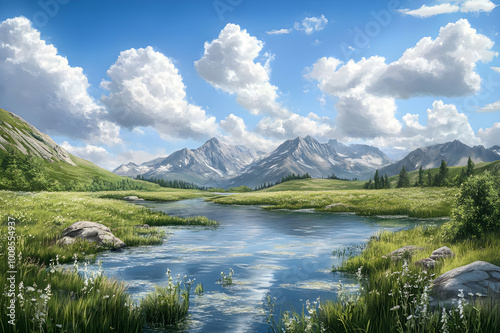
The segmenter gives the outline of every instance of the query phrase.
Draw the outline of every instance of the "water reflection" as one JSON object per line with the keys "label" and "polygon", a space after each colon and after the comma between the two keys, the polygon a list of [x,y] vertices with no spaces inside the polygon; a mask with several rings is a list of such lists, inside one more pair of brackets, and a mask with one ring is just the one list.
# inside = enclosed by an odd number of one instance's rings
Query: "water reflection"
{"label": "water reflection", "polygon": [[[202,215],[221,222],[218,228],[190,227],[164,227],[167,234],[163,245],[125,249],[121,251],[102,253],[98,259],[102,260],[106,275],[115,277],[127,283],[134,298],[139,299],[154,288],[155,284],[164,285],[168,282],[165,273],[168,267],[174,275],[188,276],[203,284],[205,292],[200,296],[193,295],[190,311],[190,318],[180,332],[269,332],[263,308],[268,293],[277,298],[278,306],[285,310],[295,309],[301,311],[304,300],[325,299],[335,299],[339,281],[351,288],[355,288],[357,282],[353,277],[331,272],[331,266],[340,264],[340,259],[331,256],[332,250],[366,242],[372,235],[381,230],[394,230],[411,227],[423,222],[415,219],[366,218],[350,214],[311,213],[310,211],[265,211],[257,207],[247,206],[222,206],[196,199],[170,203],[158,203],[146,202],[142,205],[174,215],[184,217]],[[221,271],[228,272],[230,268],[234,268],[233,285],[225,287],[215,283],[219,279]]]}

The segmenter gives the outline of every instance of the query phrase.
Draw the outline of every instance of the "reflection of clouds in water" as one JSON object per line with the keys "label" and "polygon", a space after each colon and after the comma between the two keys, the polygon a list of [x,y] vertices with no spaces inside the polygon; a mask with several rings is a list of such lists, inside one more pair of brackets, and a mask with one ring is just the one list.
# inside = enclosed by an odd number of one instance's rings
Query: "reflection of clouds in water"
{"label": "reflection of clouds in water", "polygon": [[279,266],[280,265],[264,264],[260,264],[252,266],[251,266],[248,268],[255,270],[284,270],[289,269],[289,267]]}
{"label": "reflection of clouds in water", "polygon": [[258,251],[255,253],[259,254],[268,255],[287,256],[295,256],[296,254],[295,252],[283,251],[277,251],[263,250],[262,251]]}
{"label": "reflection of clouds in water", "polygon": [[[296,283],[290,284],[280,284],[280,287],[293,290],[295,289],[310,290],[315,290],[326,291],[337,292],[339,287],[339,282],[330,281],[312,280],[306,281],[300,281]],[[359,288],[359,284],[343,284],[344,288],[350,291],[355,291]]]}
{"label": "reflection of clouds in water", "polygon": [[321,247],[325,244],[318,242],[308,243],[304,243],[296,242],[294,243],[286,244],[278,245],[277,245],[273,248],[279,249],[283,248],[306,247]]}

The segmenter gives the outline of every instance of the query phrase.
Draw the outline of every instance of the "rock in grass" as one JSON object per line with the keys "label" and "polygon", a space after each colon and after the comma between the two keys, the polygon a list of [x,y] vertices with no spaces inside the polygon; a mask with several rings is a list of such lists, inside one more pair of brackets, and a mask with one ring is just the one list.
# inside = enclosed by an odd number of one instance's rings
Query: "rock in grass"
{"label": "rock in grass", "polygon": [[429,258],[425,258],[417,261],[415,263],[416,266],[420,266],[426,269],[432,269],[435,267],[436,263],[437,262],[433,259]]}
{"label": "rock in grass", "polygon": [[137,196],[126,196],[122,199],[129,201],[142,201],[145,199],[142,199]]}
{"label": "rock in grass", "polygon": [[141,224],[143,225],[136,225],[133,227],[147,229],[151,228],[150,225],[146,224]]}
{"label": "rock in grass", "polygon": [[67,228],[63,230],[63,238],[58,241],[59,244],[68,245],[74,243],[78,238],[87,240],[87,241],[96,243],[100,245],[106,245],[111,246],[115,248],[122,248],[126,246],[126,244],[112,234],[109,228],[99,223],[93,222],[83,221],[79,221],[74,223]]}
{"label": "rock in grass", "polygon": [[457,303],[459,291],[462,288],[465,298],[477,297],[481,295],[485,296],[489,295],[500,299],[500,267],[484,261],[476,261],[470,264],[456,268],[445,273],[440,276],[433,281],[433,286],[432,291],[434,295],[440,303]]}
{"label": "rock in grass", "polygon": [[444,259],[450,257],[454,257],[455,255],[448,247],[444,246],[440,248],[433,251],[430,257],[431,259],[435,260]]}
{"label": "rock in grass", "polygon": [[391,252],[385,256],[390,258],[395,261],[399,261],[406,258],[406,259],[410,259],[412,257],[413,253],[419,251],[421,251],[425,248],[415,246],[413,245],[408,245],[400,248]]}

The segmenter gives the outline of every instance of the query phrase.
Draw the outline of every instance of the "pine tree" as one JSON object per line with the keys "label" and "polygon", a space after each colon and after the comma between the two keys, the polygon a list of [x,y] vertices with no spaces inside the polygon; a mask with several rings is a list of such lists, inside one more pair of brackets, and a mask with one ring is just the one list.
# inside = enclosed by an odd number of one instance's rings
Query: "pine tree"
{"label": "pine tree", "polygon": [[427,176],[428,180],[427,178],[427,186],[431,187],[432,185],[433,187],[433,180],[432,175],[430,169],[428,169]]}
{"label": "pine tree", "polygon": [[410,186],[410,182],[408,174],[404,165],[403,165],[402,169],[400,172],[398,181],[397,186],[397,188],[401,188],[408,187]]}
{"label": "pine tree", "polygon": [[469,177],[473,175],[474,167],[475,166],[473,161],[472,161],[470,156],[469,155],[467,166],[466,172],[466,176]]}
{"label": "pine tree", "polygon": [[390,187],[389,179],[388,178],[387,174],[385,174],[384,177],[384,187],[385,189],[389,189]]}
{"label": "pine tree", "polygon": [[422,186],[420,187],[424,186],[424,172],[422,166],[420,166],[419,171],[418,177],[417,186]]}
{"label": "pine tree", "polygon": [[436,174],[434,181],[434,185],[437,186],[444,186],[448,185],[449,181],[448,180],[448,169],[446,161],[442,160],[439,170],[438,174]]}
{"label": "pine tree", "polygon": [[379,189],[382,188],[381,185],[381,183],[379,175],[379,170],[377,169],[374,176],[374,187],[375,189]]}

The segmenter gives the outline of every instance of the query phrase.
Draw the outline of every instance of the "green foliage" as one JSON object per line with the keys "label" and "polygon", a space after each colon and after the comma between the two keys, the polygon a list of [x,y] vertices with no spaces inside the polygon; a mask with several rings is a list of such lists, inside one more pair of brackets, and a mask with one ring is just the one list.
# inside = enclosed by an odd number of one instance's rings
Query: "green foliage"
{"label": "green foliage", "polygon": [[450,184],[448,176],[449,172],[449,168],[447,166],[447,162],[443,160],[442,160],[440,165],[439,172],[435,175],[433,183],[433,186],[447,186]]}
{"label": "green foliage", "polygon": [[[371,239],[364,251],[359,256],[348,259],[333,270],[359,274],[361,271],[365,277],[360,280],[362,288],[359,297],[348,299],[339,294],[337,301],[322,302],[319,317],[328,332],[352,332],[356,331],[373,332],[443,332],[443,324],[445,323],[450,332],[496,332],[500,324],[500,309],[497,302],[492,303],[486,301],[466,304],[463,298],[456,308],[448,309],[444,317],[442,308],[429,306],[429,279],[455,268],[480,260],[500,266],[500,235],[498,231],[487,234],[484,239],[464,240],[452,243],[444,238],[448,222],[441,227],[418,227],[414,229],[395,232],[385,232]],[[433,272],[435,276],[430,275],[413,264],[417,261],[430,256],[433,250],[442,246],[448,246],[457,256],[438,262]],[[420,252],[414,253],[403,266],[395,261],[385,257],[387,253],[409,244],[425,248]]]}
{"label": "green foliage", "polygon": [[[61,177],[61,170],[53,174],[52,169],[56,163],[50,163],[39,157],[30,155],[25,155],[9,146],[8,145],[6,153],[0,154],[0,189],[16,191],[80,191],[91,192],[111,190],[111,191],[122,190],[147,190],[153,187],[147,183],[117,176],[110,173],[113,176],[109,176],[105,173],[93,173],[83,178],[71,178]],[[72,166],[65,163],[64,169],[60,164],[62,170],[74,172],[81,167],[82,174],[89,170],[87,166]]]}
{"label": "green foliage", "polygon": [[416,187],[417,186],[423,187],[424,185],[424,172],[422,166],[420,166],[418,173],[418,179],[416,183]]}
{"label": "green foliage", "polygon": [[234,270],[231,268],[230,267],[228,274],[225,274],[222,270],[220,276],[220,277],[217,282],[219,284],[225,287],[229,286],[233,284],[233,278]]}
{"label": "green foliage", "polygon": [[169,269],[167,269],[168,285],[164,287],[156,286],[155,292],[148,294],[141,302],[140,308],[145,318],[147,324],[156,327],[163,327],[172,325],[178,323],[187,317],[189,306],[190,292],[193,281],[184,279],[182,282],[178,281],[174,283]]}
{"label": "green foliage", "polygon": [[368,182],[366,182],[363,186],[364,189],[389,189],[390,185],[387,174],[383,176],[379,176],[379,170],[377,169],[374,176],[374,181],[370,178]]}
{"label": "green foliage", "polygon": [[396,187],[399,188],[409,187],[410,186],[410,182],[408,174],[404,165],[403,166],[401,172],[400,170],[398,181]]}
{"label": "green foliage", "polygon": [[283,176],[280,181],[279,181],[275,183],[266,183],[262,184],[255,189],[256,190],[260,190],[274,186],[280,184],[290,181],[295,180],[306,179],[310,179],[312,178],[310,174],[308,173],[302,174],[304,175],[297,174],[297,175],[293,173],[286,176]]}
{"label": "green foliage", "polygon": [[448,229],[450,237],[456,239],[475,238],[483,238],[487,232],[494,230],[500,226],[500,191],[499,187],[494,185],[499,181],[488,173],[478,176],[469,178],[461,185],[460,190],[457,196],[456,206],[452,213],[452,216],[454,220]]}
{"label": "green foliage", "polygon": [[141,175],[137,175],[136,178],[137,180],[141,180],[157,184],[162,187],[172,188],[187,189],[196,189],[201,190],[202,188],[198,186],[193,183],[189,183],[181,180],[170,180],[151,178],[145,178],[145,177]]}

